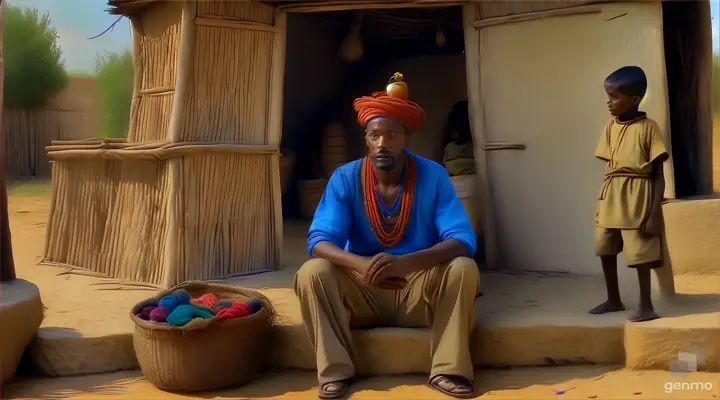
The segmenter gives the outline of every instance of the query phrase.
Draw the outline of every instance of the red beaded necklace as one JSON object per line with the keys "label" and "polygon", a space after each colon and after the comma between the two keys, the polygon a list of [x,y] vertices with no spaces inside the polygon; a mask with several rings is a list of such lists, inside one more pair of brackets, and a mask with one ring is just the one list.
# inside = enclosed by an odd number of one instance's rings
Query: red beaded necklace
{"label": "red beaded necklace", "polygon": [[364,159],[363,187],[364,203],[367,216],[374,234],[379,243],[385,248],[392,248],[400,242],[405,232],[409,222],[410,212],[412,207],[414,194],[415,172],[415,164],[412,157],[406,157],[406,166],[404,186],[400,204],[399,215],[395,222],[392,230],[388,233],[383,226],[382,217],[379,205],[376,200],[376,177],[372,162],[369,156]]}

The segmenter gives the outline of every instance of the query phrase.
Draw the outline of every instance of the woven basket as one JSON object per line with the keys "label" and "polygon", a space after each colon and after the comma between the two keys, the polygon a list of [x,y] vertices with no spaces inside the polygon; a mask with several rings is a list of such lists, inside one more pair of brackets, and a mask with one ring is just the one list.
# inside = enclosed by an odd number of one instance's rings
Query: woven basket
{"label": "woven basket", "polygon": [[193,298],[206,293],[212,293],[224,300],[243,301],[255,298],[263,301],[264,307],[257,312],[247,317],[222,321],[215,317],[207,319],[195,319],[183,327],[179,327],[143,320],[135,315],[151,300],[140,302],[131,310],[131,318],[135,323],[133,342],[136,355],[143,375],[154,385],[163,390],[183,392],[203,391],[242,385],[249,382],[263,366],[270,353],[269,331],[274,322],[275,312],[269,300],[258,291],[218,284],[199,282],[186,282],[154,297],[155,301],[179,289],[187,290]]}

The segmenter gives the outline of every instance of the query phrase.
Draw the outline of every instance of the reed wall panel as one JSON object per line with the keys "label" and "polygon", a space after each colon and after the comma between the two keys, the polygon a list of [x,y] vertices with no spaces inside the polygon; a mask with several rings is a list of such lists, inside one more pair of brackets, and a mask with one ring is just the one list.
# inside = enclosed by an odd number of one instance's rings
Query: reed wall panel
{"label": "reed wall panel", "polygon": [[185,213],[184,233],[185,269],[177,274],[179,280],[207,279],[231,276],[268,268],[276,268],[280,262],[275,233],[275,221],[282,216],[275,214],[272,200],[271,173],[271,155],[220,154],[216,153],[184,157],[183,162],[183,182]]}
{"label": "reed wall panel", "polygon": [[147,8],[139,18],[142,36],[140,40],[140,45],[142,72],[141,90],[154,89],[168,87],[174,87],[175,83],[180,31],[180,22],[183,2],[177,1],[159,2]]}
{"label": "reed wall panel", "polygon": [[228,0],[222,1],[208,0],[198,1],[197,13],[199,17],[218,17],[243,21],[254,22],[270,25],[274,25],[274,7],[252,1],[238,1]]}
{"label": "reed wall panel", "polygon": [[166,231],[165,226],[168,192],[166,162],[157,160],[82,158],[84,159],[55,161],[53,171],[53,196],[47,229],[45,263],[78,267],[122,279],[157,284],[161,284],[164,272],[163,259]]}
{"label": "reed wall panel", "polygon": [[132,108],[137,114],[136,118],[137,128],[134,132],[131,142],[138,142],[162,140],[166,140],[168,137],[170,118],[172,111],[174,92],[167,92],[160,94],[146,94],[136,98],[135,103]]}
{"label": "reed wall panel", "polygon": [[241,28],[231,28],[197,25],[194,64],[181,136],[183,141],[193,142],[202,141],[210,142],[215,141],[236,142],[248,144],[267,144],[267,137],[269,102],[269,93],[274,33]]}

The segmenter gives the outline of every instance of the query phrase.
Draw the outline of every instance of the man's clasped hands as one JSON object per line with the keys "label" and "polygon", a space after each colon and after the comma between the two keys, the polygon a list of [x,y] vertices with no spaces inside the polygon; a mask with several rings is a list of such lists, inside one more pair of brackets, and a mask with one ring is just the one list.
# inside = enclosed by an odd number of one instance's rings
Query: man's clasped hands
{"label": "man's clasped hands", "polygon": [[413,266],[415,264],[409,256],[405,255],[398,256],[385,253],[380,253],[372,257],[363,257],[364,264],[357,271],[361,276],[363,281],[368,284],[384,289],[393,290],[400,290],[405,288],[408,283],[406,276],[415,270]]}

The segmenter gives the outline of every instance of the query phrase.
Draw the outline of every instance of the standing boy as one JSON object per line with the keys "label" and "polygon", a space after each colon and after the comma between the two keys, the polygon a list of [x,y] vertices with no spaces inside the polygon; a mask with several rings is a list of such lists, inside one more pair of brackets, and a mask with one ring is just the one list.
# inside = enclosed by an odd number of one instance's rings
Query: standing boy
{"label": "standing boy", "polygon": [[659,318],[654,309],[651,298],[651,269],[662,266],[660,234],[662,222],[661,207],[665,186],[662,163],[669,158],[658,124],[638,109],[647,89],[646,75],[640,67],[628,66],[619,69],[606,78],[605,87],[608,97],[607,105],[613,118],[605,127],[594,156],[606,162],[606,169],[599,197],[596,218],[595,253],[600,257],[606,283],[608,300],[589,311],[592,315],[625,310],[619,291],[617,267],[617,255],[622,251],[628,266],[637,270],[640,289],[640,303],[638,309],[628,319],[634,322],[647,321]]}

